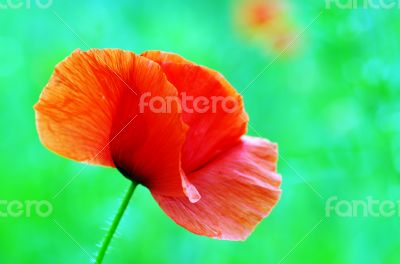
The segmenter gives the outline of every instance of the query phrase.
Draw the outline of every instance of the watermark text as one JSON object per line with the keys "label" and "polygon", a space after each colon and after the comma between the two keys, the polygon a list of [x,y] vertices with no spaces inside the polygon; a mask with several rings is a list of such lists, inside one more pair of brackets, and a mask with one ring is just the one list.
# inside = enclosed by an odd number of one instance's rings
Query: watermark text
{"label": "watermark text", "polygon": [[149,92],[140,95],[139,106],[139,112],[143,113],[148,110],[154,113],[171,113],[176,111],[180,113],[182,112],[189,113],[217,113],[221,112],[230,113],[234,113],[240,106],[240,102],[238,98],[233,96],[196,96],[188,95],[184,92],[179,95],[181,96],[154,96]]}
{"label": "watermark text", "polygon": [[0,10],[11,9],[30,9],[34,7],[37,8],[42,9],[46,9],[50,8],[53,3],[53,0],[0,0]]}
{"label": "watermark text", "polygon": [[334,196],[329,198],[326,202],[325,207],[325,213],[326,217],[330,217],[334,216],[346,218],[359,217],[400,217],[400,200],[396,201],[388,200],[381,200],[375,199],[371,196],[361,200],[346,200],[340,199],[336,196]]}
{"label": "watermark text", "polygon": [[334,8],[341,9],[382,9],[386,10],[393,9],[400,9],[400,0],[325,0],[325,8],[328,9]]}
{"label": "watermark text", "polygon": [[44,218],[48,217],[52,214],[53,210],[53,205],[49,201],[45,200],[23,200],[25,201],[17,200],[0,200],[0,218],[14,218],[25,217],[29,218],[33,216],[36,216]]}

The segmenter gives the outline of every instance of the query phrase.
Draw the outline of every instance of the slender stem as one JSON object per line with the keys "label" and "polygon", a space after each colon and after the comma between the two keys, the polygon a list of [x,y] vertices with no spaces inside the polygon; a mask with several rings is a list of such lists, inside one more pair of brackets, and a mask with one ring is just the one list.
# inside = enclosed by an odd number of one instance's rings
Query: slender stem
{"label": "slender stem", "polygon": [[132,182],[128,190],[128,191],[123,199],[119,209],[116,215],[115,216],[113,221],[100,248],[100,249],[96,258],[95,264],[101,264],[107,251],[109,245],[119,224],[133,194],[135,189],[138,184],[137,183],[132,181]]}

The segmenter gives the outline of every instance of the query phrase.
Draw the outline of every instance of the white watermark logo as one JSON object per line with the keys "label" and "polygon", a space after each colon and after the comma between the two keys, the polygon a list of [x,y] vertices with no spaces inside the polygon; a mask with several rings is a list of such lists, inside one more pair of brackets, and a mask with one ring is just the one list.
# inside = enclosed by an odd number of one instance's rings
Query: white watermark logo
{"label": "white watermark logo", "polygon": [[5,9],[29,9],[33,7],[35,7],[41,9],[48,9],[53,4],[53,0],[0,0],[0,10]]}
{"label": "white watermark logo", "polygon": [[398,8],[399,10],[400,8],[400,0],[325,0],[325,5],[326,9],[330,9],[334,7],[340,9],[385,9],[385,10]]}
{"label": "white watermark logo", "polygon": [[194,96],[188,95],[184,92],[179,95],[181,96],[168,96],[164,97],[160,96],[154,96],[149,92],[148,92],[141,95],[139,102],[139,112],[144,113],[146,109],[154,113],[170,113],[176,109],[177,109],[179,113],[185,112],[186,113],[219,113],[217,112],[234,113],[240,106],[240,102],[237,97],[229,96],[212,96],[208,97],[204,96]]}
{"label": "white watermark logo", "polygon": [[52,214],[53,210],[53,205],[49,201],[45,200],[39,200],[41,201],[33,200],[23,200],[25,201],[17,200],[0,200],[0,218],[14,218],[25,217],[29,218],[33,216],[36,216],[44,218],[48,217]]}
{"label": "white watermark logo", "polygon": [[372,195],[363,200],[343,200],[335,196],[329,198],[326,202],[325,207],[325,211],[326,217],[336,216],[345,218],[360,217],[376,217],[374,218],[383,217],[400,217],[400,201],[384,200],[373,199]]}

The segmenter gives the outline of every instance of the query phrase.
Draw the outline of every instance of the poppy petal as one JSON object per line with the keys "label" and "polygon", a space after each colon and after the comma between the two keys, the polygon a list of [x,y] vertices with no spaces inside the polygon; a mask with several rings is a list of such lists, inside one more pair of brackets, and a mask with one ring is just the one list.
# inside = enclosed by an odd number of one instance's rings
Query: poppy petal
{"label": "poppy petal", "polygon": [[153,194],[160,206],[170,218],[180,225],[192,232],[200,235],[227,240],[245,240],[261,220],[268,215],[279,199],[281,191],[280,190],[281,176],[276,173],[277,152],[276,145],[262,139],[244,136],[239,144],[219,156],[207,165],[189,176],[192,182],[198,189],[203,198],[196,203],[189,203],[185,198],[170,197]]}
{"label": "poppy petal", "polygon": [[185,172],[189,173],[204,165],[220,153],[236,144],[240,139],[240,137],[246,133],[248,117],[244,110],[242,99],[240,95],[224,78],[220,73],[202,66],[197,65],[175,54],[157,51],[149,51],[141,55],[158,62],[166,74],[168,79],[178,90],[182,102],[183,118],[184,122],[188,124],[189,129],[185,143],[182,152],[182,165]]}
{"label": "poppy petal", "polygon": [[187,128],[183,122],[178,103],[172,104],[169,113],[155,113],[148,108],[139,109],[140,98],[147,92],[164,100],[168,96],[177,96],[177,90],[167,79],[160,66],[151,60],[127,51],[109,49],[103,50],[94,49],[84,52],[78,50],[57,66],[53,75],[41,95],[39,102],[35,105],[38,131],[42,143],[51,150],[70,159],[108,166],[116,167],[127,177],[141,183],[156,193],[180,197],[184,191],[194,201],[199,199],[198,194],[182,172],[180,161],[181,149],[185,139]]}

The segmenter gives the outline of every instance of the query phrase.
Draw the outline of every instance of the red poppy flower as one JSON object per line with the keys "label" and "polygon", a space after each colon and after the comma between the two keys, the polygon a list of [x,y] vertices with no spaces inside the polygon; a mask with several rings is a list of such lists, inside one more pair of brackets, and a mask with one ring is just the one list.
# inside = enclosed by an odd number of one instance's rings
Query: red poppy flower
{"label": "red poppy flower", "polygon": [[[175,54],[153,51],[138,55],[127,51],[107,49],[103,50],[92,49],[86,52],[78,50],[58,65],[35,106],[38,131],[42,143],[51,150],[70,159],[117,168],[124,176],[147,187],[166,214],[178,224],[196,234],[222,239],[235,240],[244,240],[262,219],[267,216],[279,199],[281,176],[276,173],[277,151],[276,145],[262,139],[245,136],[248,118],[244,110],[241,97],[229,83],[217,72],[190,62]],[[236,107],[226,111],[220,106],[196,112],[182,106],[182,100],[168,100],[172,97],[183,99],[183,95],[194,98],[203,97],[203,103],[216,97],[232,97]],[[168,111],[155,111],[149,107],[140,107],[146,94],[169,102]]]}

